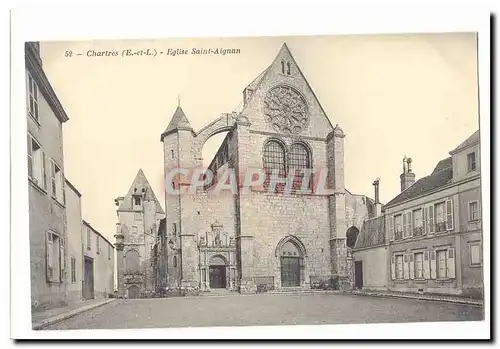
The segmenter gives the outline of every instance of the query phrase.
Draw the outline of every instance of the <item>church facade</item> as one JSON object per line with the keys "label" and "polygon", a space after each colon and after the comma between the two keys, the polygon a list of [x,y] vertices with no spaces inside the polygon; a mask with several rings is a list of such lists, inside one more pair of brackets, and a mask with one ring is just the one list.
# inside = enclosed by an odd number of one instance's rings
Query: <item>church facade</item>
{"label": "church facade", "polygon": [[[338,288],[351,288],[353,280],[352,260],[346,243],[348,231],[357,233],[363,221],[376,215],[377,205],[373,200],[363,195],[352,194],[344,186],[344,133],[339,126],[333,126],[285,43],[271,64],[243,90],[243,106],[241,111],[224,114],[199,130],[194,130],[181,107],[177,108],[167,128],[161,135],[164,153],[164,165],[166,182],[164,235],[166,239],[164,250],[156,249],[156,253],[164,254],[167,287],[194,291],[209,291],[215,289],[224,289],[242,292],[256,292],[258,288],[274,289],[291,288],[306,289],[327,282],[334,282]],[[203,173],[202,147],[209,138],[221,132],[228,132],[208,169],[213,176]],[[153,202],[151,224],[157,224],[162,212]],[[250,175],[250,182],[260,184],[247,186],[248,173],[265,173],[264,179],[260,182]],[[232,190],[220,190],[221,185],[232,180],[236,182]],[[200,172],[204,185],[193,187],[193,181],[198,181]],[[131,207],[119,209],[122,214],[133,211]]]}

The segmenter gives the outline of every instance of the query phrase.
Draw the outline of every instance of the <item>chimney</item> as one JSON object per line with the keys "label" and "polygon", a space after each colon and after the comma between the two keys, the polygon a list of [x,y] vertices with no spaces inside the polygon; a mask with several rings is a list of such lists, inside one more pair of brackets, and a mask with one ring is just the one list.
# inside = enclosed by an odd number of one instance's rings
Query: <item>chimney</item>
{"label": "chimney", "polygon": [[403,162],[403,172],[400,176],[401,186],[401,192],[405,190],[415,183],[415,174],[412,172],[411,167],[412,159],[405,156],[404,155]]}
{"label": "chimney", "polygon": [[377,178],[373,183],[375,195],[375,202],[374,206],[375,210],[375,217],[377,217],[381,216],[382,204],[380,203],[379,192],[379,186],[380,178]]}

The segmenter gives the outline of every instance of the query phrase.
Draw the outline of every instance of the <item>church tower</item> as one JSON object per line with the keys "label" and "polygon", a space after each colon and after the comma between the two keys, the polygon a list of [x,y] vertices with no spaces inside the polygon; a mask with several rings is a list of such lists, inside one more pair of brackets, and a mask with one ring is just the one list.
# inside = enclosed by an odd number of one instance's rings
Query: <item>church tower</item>
{"label": "church tower", "polygon": [[[182,226],[183,191],[188,181],[189,174],[194,167],[201,166],[201,160],[195,156],[194,132],[183,110],[179,105],[166,129],[160,137],[163,144],[164,156],[165,192],[167,248],[167,281],[169,286],[189,290],[198,288],[196,246],[195,235]],[[188,171],[183,174],[184,169]]]}
{"label": "church tower", "polygon": [[164,217],[164,212],[147,179],[140,168],[126,196],[116,198],[115,203],[118,207],[117,211],[118,221],[116,228],[117,267],[119,296],[127,298],[139,298],[154,290],[154,275],[151,263],[151,254],[156,238],[160,220]]}

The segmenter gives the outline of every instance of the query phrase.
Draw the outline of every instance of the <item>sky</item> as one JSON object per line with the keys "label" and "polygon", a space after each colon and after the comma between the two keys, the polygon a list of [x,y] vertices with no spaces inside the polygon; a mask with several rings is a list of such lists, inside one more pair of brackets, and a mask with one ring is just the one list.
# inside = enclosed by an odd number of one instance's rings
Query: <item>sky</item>
{"label": "sky", "polygon": [[[472,33],[447,33],[443,34],[358,35],[275,37],[75,41],[71,42],[41,42],[41,52],[44,69],[70,120],[63,125],[65,177],[82,193],[82,217],[112,242],[117,220],[114,198],[126,194],[141,167],[164,208],[163,177],[163,152],[160,136],[167,126],[179,102],[194,129],[198,130],[221,114],[237,110],[241,107],[243,89],[270,64],[285,41],[333,125],[339,124],[345,133],[345,186],[352,193],[374,196],[372,181],[380,177],[380,200],[385,204],[400,192],[399,176],[402,170],[402,160],[405,155],[412,158],[412,168],[418,179],[431,173],[438,161],[449,156],[449,152],[479,128],[476,36]],[[194,55],[113,57],[87,57],[87,51],[155,49],[159,51],[216,47],[240,49],[240,53],[232,55]],[[208,165],[223,139],[223,134],[212,137],[203,148],[204,163]],[[72,57],[65,57],[65,51],[73,51]]]}

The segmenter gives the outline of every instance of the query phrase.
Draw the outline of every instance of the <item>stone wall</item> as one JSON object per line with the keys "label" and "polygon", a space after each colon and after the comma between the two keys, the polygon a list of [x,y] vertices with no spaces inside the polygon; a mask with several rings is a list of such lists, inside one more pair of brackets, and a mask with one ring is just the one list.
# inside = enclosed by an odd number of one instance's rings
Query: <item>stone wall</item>
{"label": "stone wall", "polygon": [[304,276],[305,288],[310,282],[310,278],[328,278],[330,273],[328,240],[329,236],[328,207],[327,198],[322,196],[308,195],[276,195],[263,192],[255,192],[241,197],[241,235],[245,241],[241,247],[243,274],[244,278],[265,277],[274,277],[275,288],[281,287],[280,263],[280,257],[276,250],[278,244],[280,240],[290,235],[294,236],[305,246],[306,254],[304,261]]}

